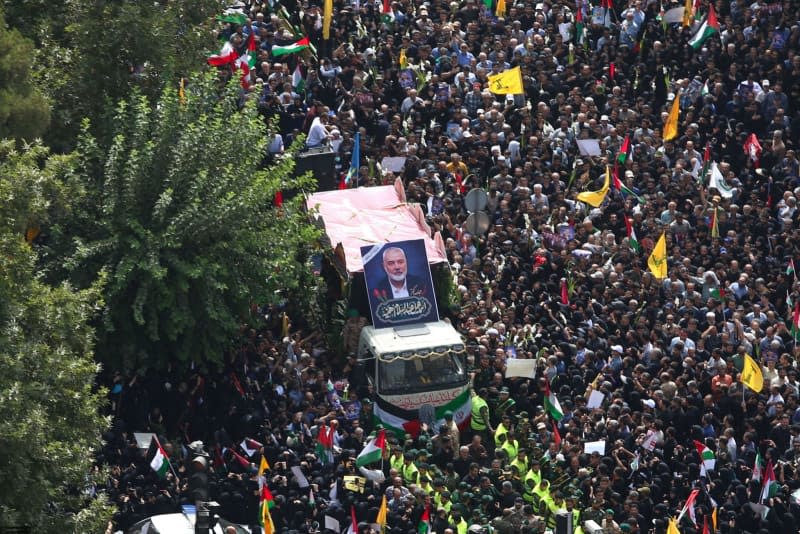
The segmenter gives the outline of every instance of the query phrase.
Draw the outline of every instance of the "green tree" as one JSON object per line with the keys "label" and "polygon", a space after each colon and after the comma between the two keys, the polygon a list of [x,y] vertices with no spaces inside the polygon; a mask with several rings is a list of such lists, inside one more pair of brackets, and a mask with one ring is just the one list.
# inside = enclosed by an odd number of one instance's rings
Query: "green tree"
{"label": "green tree", "polygon": [[[206,54],[218,47],[213,37],[214,15],[220,11],[220,4],[214,0],[184,0],[137,2],[110,0],[68,0],[59,8],[64,10],[63,16],[50,24],[34,23],[31,30],[41,44],[39,77],[53,104],[54,123],[47,139],[56,150],[66,152],[72,149],[84,118],[90,118],[94,135],[105,145],[113,129],[112,124],[116,103],[130,97],[134,88],[155,102],[166,85],[177,86],[180,77],[186,77],[202,68]],[[20,14],[14,18],[24,21],[30,15]]]}
{"label": "green tree", "polygon": [[[56,158],[51,165],[43,165],[47,152],[38,145],[20,152],[15,149],[13,141],[0,141],[0,488],[0,526],[27,525],[37,532],[70,532],[79,520],[81,524],[103,524],[110,516],[103,500],[90,504],[85,492],[89,483],[94,450],[98,448],[107,422],[100,414],[104,401],[104,391],[93,389],[97,368],[93,356],[94,331],[89,324],[100,295],[96,285],[82,291],[74,291],[67,285],[48,287],[37,278],[35,253],[25,240],[24,231],[30,229],[32,221],[46,221],[50,210],[56,208],[42,193],[67,192],[62,182],[65,160]],[[85,507],[89,512],[77,513]]]}
{"label": "green tree", "polygon": [[264,170],[261,166],[272,131],[257,113],[254,101],[242,106],[236,79],[220,92],[219,82],[211,76],[190,83],[186,104],[181,104],[174,88],[167,88],[154,107],[141,94],[118,107],[113,145],[106,152],[86,133],[79,144],[82,177],[88,191],[99,192],[87,195],[81,224],[64,224],[76,233],[62,236],[62,242],[77,244],[71,254],[53,254],[52,261],[66,264],[71,281],[82,288],[104,272],[107,276],[97,352],[101,361],[123,367],[162,366],[172,360],[202,364],[219,363],[242,323],[248,320],[252,304],[273,302],[307,285],[308,267],[304,251],[319,234],[299,209],[300,197],[286,203],[280,211],[271,207],[275,192],[291,183],[292,189],[312,188],[314,178],[290,179],[294,161],[289,157]]}
{"label": "green tree", "polygon": [[31,76],[31,70],[35,62],[34,44],[14,29],[8,29],[2,11],[0,11],[0,138],[11,138],[30,141],[42,135],[50,121],[50,108],[46,98],[38,91]]}

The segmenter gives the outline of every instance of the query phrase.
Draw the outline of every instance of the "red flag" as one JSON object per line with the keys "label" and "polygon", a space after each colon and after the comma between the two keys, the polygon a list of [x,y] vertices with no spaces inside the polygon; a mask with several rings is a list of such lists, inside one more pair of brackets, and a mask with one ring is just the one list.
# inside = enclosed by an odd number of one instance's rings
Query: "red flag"
{"label": "red flag", "polygon": [[760,168],[760,156],[762,152],[762,148],[759,142],[758,138],[755,133],[751,133],[747,138],[743,146],[744,151],[748,155],[749,159],[753,161],[755,168]]}
{"label": "red flag", "polygon": [[279,190],[275,192],[274,199],[274,203],[275,207],[282,207],[283,203],[283,198],[282,191]]}
{"label": "red flag", "polygon": [[237,374],[232,372],[231,375],[231,379],[233,384],[235,388],[240,394],[242,397],[246,397],[246,393],[239,380]]}
{"label": "red flag", "polygon": [[611,81],[613,81],[615,77],[615,62],[610,62],[609,69],[609,76]]}
{"label": "red flag", "polygon": [[218,66],[216,67],[233,64],[237,60],[238,56],[233,46],[230,42],[226,42],[218,55],[213,55],[206,59],[211,66]]}
{"label": "red flag", "polygon": [[613,186],[617,191],[621,191],[622,187],[622,184],[619,178],[618,167],[618,165],[615,161],[614,171],[613,169],[612,178]]}
{"label": "red flag", "polygon": [[242,467],[246,468],[246,469],[250,467],[250,462],[242,456],[232,449],[229,449],[231,452],[235,460],[237,460]]}
{"label": "red flag", "polygon": [[704,514],[703,525],[703,529],[702,534],[710,534],[710,532],[708,522],[708,516]]}
{"label": "red flag", "polygon": [[382,13],[383,15],[391,13],[391,5],[389,0],[383,0]]}
{"label": "red flag", "polygon": [[338,188],[339,190],[343,190],[347,189],[347,184],[344,178],[344,175],[342,175],[342,177],[339,182]]}
{"label": "red flag", "polygon": [[553,433],[554,441],[559,448],[562,440],[557,426],[557,422],[554,420],[552,421],[553,427]]}
{"label": "red flag", "polygon": [[567,280],[563,278],[561,280],[561,303],[564,305],[569,305],[569,298]]}
{"label": "red flag", "polygon": [[351,525],[347,532],[348,534],[353,533],[351,534],[356,534],[358,531],[358,523],[356,517],[354,506],[351,505]]}
{"label": "red flag", "polygon": [[456,189],[457,194],[461,195],[464,194],[465,190],[465,186],[463,184],[463,179],[460,173],[456,173],[455,175]]}

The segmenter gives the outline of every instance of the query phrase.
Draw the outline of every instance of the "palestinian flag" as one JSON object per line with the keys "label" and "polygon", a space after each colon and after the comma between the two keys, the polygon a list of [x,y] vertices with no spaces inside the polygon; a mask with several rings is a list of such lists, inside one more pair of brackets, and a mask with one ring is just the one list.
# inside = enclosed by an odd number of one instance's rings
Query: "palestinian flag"
{"label": "palestinian flag", "polygon": [[351,524],[345,534],[358,534],[358,523],[356,517],[354,506],[351,505]]}
{"label": "palestinian flag", "polygon": [[260,504],[259,523],[263,530],[264,534],[272,534],[276,531],[274,525],[270,511],[274,506],[274,499],[266,483],[261,489]]}
{"label": "palestinian flag", "polygon": [[788,277],[790,275],[793,276],[796,280],[796,275],[794,263],[793,258],[790,258],[788,263],[787,266],[785,273]]}
{"label": "palestinian flag", "polygon": [[383,0],[381,14],[382,22],[386,24],[391,24],[394,20],[394,14],[391,5],[390,0]]}
{"label": "palestinian flag", "polygon": [[319,429],[315,451],[320,460],[323,465],[333,463],[333,436],[334,430],[326,425],[328,424],[322,424]]}
{"label": "palestinian flag", "polygon": [[430,516],[430,509],[427,505],[421,517],[417,529],[418,534],[427,534],[431,531]]}
{"label": "palestinian flag", "polygon": [[233,457],[244,469],[249,470],[250,466],[250,462],[245,458],[234,450],[233,449],[229,449]]}
{"label": "palestinian flag", "polygon": [[715,469],[715,457],[714,452],[710,450],[707,446],[700,442],[695,440],[694,444],[701,459],[701,476],[707,476],[707,471]]}
{"label": "palestinian flag", "polygon": [[791,334],[794,341],[796,342],[800,341],[800,300],[794,304],[795,306],[792,319]]}
{"label": "palestinian flag", "polygon": [[170,468],[169,459],[166,453],[163,449],[155,436],[152,439],[155,445],[155,453],[150,462],[150,467],[155,471],[159,478],[164,478],[169,470]]}
{"label": "palestinian flag", "polygon": [[645,200],[632,190],[627,187],[619,178],[618,172],[618,168],[615,164],[614,170],[612,174],[612,181],[615,189],[624,197],[628,196],[632,196],[639,204],[643,205],[647,202]]}
{"label": "palestinian flag", "polygon": [[[396,406],[379,396],[375,396],[374,415],[376,424],[380,424],[399,438],[407,433],[415,438],[419,435],[422,423],[419,416],[419,411],[415,409],[407,410]],[[461,430],[466,429],[469,424],[471,416],[471,399],[469,386],[465,386],[463,390],[454,398],[445,404],[434,408],[435,426],[437,427],[445,422],[444,417],[445,412],[450,411],[453,415],[453,420]]]}
{"label": "palestinian flag", "polygon": [[298,63],[293,73],[292,78],[292,85],[296,93],[302,93],[305,89],[305,82],[303,74],[301,69],[299,63]]}
{"label": "palestinian flag", "polygon": [[263,447],[263,444],[249,438],[245,438],[240,444],[241,449],[250,457],[251,457]]}
{"label": "palestinian flag", "polygon": [[277,57],[290,54],[294,54],[300,52],[309,48],[310,44],[308,37],[303,37],[303,38],[290,45],[284,46],[273,45],[271,52],[273,57]]}
{"label": "palestinian flag", "polygon": [[710,296],[719,301],[720,301],[724,298],[726,294],[723,288],[721,287],[717,287],[719,288],[713,288],[710,292]]}
{"label": "palestinian flag", "polygon": [[679,515],[678,514],[677,522],[680,522],[683,516],[688,512],[691,520],[693,524],[697,525],[696,519],[694,503],[698,494],[700,490],[696,488],[693,489],[688,497],[686,502]]}
{"label": "palestinian flag", "polygon": [[232,44],[230,42],[226,42],[221,49],[219,54],[208,57],[207,61],[210,65],[218,67],[232,64],[238,59],[238,55]]}
{"label": "palestinian flag", "polygon": [[562,439],[560,433],[558,429],[558,425],[556,421],[552,421],[553,427],[553,440],[557,447],[561,447],[560,446]]}
{"label": "palestinian flag", "polygon": [[758,451],[757,452],[753,467],[751,480],[756,481],[761,481],[763,474],[763,459]]}
{"label": "palestinian flag", "polygon": [[769,460],[764,473],[764,477],[760,499],[760,503],[770,498],[775,496],[779,488],[778,484],[775,477],[772,462],[773,461]]}
{"label": "palestinian flag", "polygon": [[549,381],[545,383],[544,398],[545,411],[556,421],[560,421],[563,416],[563,411],[555,394],[550,389]]}
{"label": "palestinian flag", "polygon": [[582,7],[579,7],[576,12],[575,22],[576,26],[576,44],[581,45],[584,41],[585,31],[583,17],[583,11]]}
{"label": "palestinian flag", "polygon": [[700,48],[707,38],[716,33],[718,34],[720,29],[716,14],[714,10],[713,4],[709,4],[709,12],[707,17],[693,37],[689,41],[690,46],[696,50]]}
{"label": "palestinian flag", "polygon": [[359,454],[356,460],[356,466],[361,467],[381,460],[386,447],[385,430],[381,429],[375,438],[370,441]]}
{"label": "palestinian flag", "polygon": [[633,148],[629,135],[626,135],[618,153],[617,160],[620,164],[624,164],[630,158],[632,154]]}
{"label": "palestinian flag", "polygon": [[632,220],[626,215],[624,215],[624,220],[626,228],[626,233],[628,240],[628,245],[634,252],[639,253],[641,252],[641,247],[638,241],[635,231],[633,227]]}

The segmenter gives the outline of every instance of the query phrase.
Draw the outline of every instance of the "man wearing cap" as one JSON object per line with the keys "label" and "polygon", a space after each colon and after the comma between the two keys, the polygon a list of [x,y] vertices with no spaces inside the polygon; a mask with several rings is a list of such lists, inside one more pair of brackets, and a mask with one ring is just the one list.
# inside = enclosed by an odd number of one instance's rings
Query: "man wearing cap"
{"label": "man wearing cap", "polygon": [[507,415],[512,417],[515,403],[514,398],[511,398],[509,388],[504,386],[500,389],[498,403],[492,414],[495,423],[496,422],[500,421]]}
{"label": "man wearing cap", "polygon": [[454,420],[454,415],[452,411],[448,410],[443,413],[444,420],[444,424],[447,428],[447,433],[450,437],[451,442],[453,449],[453,458],[454,460],[458,458],[458,453],[461,441],[460,434],[460,430]]}

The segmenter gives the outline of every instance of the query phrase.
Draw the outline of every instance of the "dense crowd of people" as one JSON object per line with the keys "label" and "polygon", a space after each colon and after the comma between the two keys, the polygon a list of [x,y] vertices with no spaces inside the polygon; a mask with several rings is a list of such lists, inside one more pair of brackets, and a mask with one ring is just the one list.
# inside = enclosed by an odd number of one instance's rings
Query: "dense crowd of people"
{"label": "dense crowd of people", "polygon": [[[328,515],[347,530],[354,509],[361,533],[372,529],[384,494],[388,499],[387,533],[415,532],[424,513],[437,534],[476,532],[537,533],[554,530],[558,510],[573,510],[576,528],[592,519],[607,533],[664,533],[696,488],[694,504],[677,525],[683,534],[710,530],[728,533],[799,532],[800,519],[800,419],[796,309],[800,294],[794,267],[800,245],[800,164],[796,153],[800,130],[800,31],[797,2],[725,0],[712,3],[720,27],[697,47],[688,45],[713,7],[705,0],[690,3],[693,14],[684,21],[668,22],[667,12],[683,4],[636,0],[504,2],[414,0],[334,2],[328,39],[322,3],[254,1],[231,6],[248,20],[221,24],[219,35],[244,53],[253,34],[259,57],[241,92],[280,126],[269,148],[276,155],[302,134],[308,147],[327,146],[337,153],[337,173],[348,172],[358,131],[360,159],[347,187],[387,184],[401,177],[410,201],[421,203],[431,228],[444,236],[460,305],[440,311],[465,337],[474,394],[472,423],[423,429],[418,435],[389,435],[386,460],[373,466],[365,488],[343,483],[345,475],[362,475],[353,460],[377,431],[368,390],[358,383],[353,360],[328,348],[324,337],[296,314],[286,327],[282,308],[263,309],[267,327],[243,333],[246,344],[226,357],[224,371],[192,370],[109,376],[114,423],[98,460],[112,469],[104,491],[118,507],[114,525],[121,530],[150,515],[179,511],[179,505],[207,499],[219,502],[221,517],[257,528],[261,495],[258,468],[263,454],[270,466],[264,477],[275,499],[271,514],[277,532],[322,532]],[[466,233],[464,195],[475,187],[487,191],[490,226],[482,236]],[[159,479],[132,432],[155,432],[171,460],[171,473]],[[520,66],[524,94],[493,94],[487,77]],[[667,278],[655,278],[646,259],[662,233],[667,240]],[[538,359],[536,380],[504,376],[509,357]],[[741,385],[747,355],[762,369],[764,384],[760,393]],[[581,191],[601,191],[608,171],[616,181],[597,208],[576,198]],[[315,448],[321,424],[334,429],[332,458]],[[290,45],[305,35],[313,45],[300,53],[273,55],[273,47]],[[559,400],[564,415],[555,421],[544,407],[547,387]],[[678,98],[677,136],[665,141],[662,132]],[[715,455],[714,468],[706,468],[695,441]],[[599,407],[586,407],[593,392],[603,394]],[[586,150],[586,140],[597,140],[598,150]],[[773,473],[775,489],[762,490]]]}

